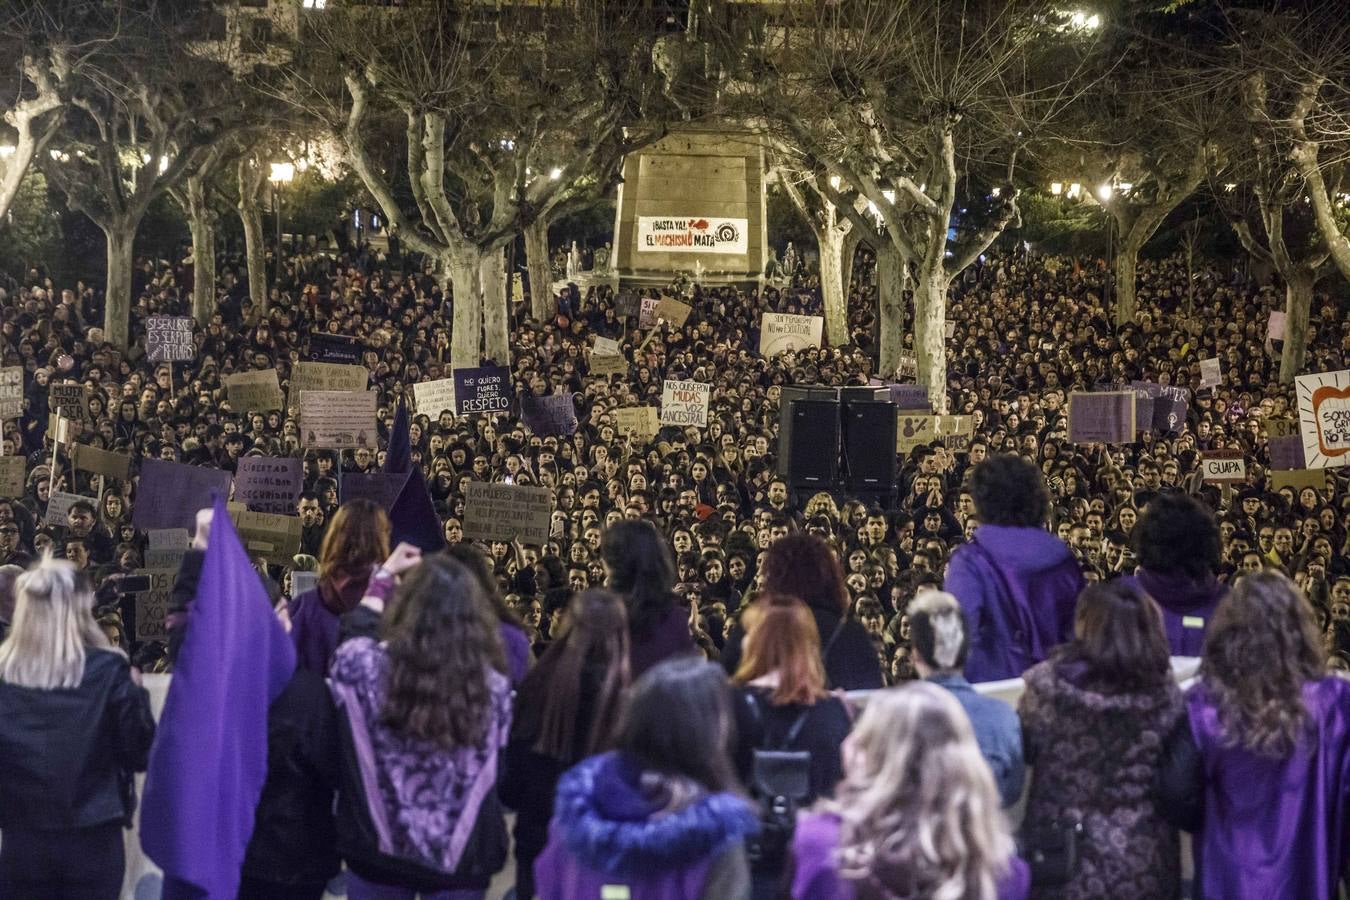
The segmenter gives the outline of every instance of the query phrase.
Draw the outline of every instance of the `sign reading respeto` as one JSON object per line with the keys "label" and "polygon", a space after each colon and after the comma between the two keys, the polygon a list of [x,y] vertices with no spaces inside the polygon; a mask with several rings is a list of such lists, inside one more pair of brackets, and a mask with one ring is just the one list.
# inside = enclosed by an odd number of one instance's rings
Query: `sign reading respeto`
{"label": "sign reading respeto", "polygon": [[638,216],[637,221],[637,248],[638,252],[701,253],[743,255],[748,254],[748,220],[743,218],[671,217]]}

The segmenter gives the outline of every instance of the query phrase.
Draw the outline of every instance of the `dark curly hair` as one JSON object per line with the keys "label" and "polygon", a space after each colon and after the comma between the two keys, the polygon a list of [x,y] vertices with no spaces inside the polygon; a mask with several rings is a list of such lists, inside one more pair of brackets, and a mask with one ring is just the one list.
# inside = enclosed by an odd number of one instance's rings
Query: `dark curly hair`
{"label": "dark curly hair", "polygon": [[1210,511],[1187,495],[1179,493],[1160,493],[1148,501],[1131,536],[1142,567],[1152,572],[1164,575],[1183,574],[1196,581],[1204,580],[1217,571],[1220,552],[1220,540],[1217,526]]}
{"label": "dark curly hair", "polygon": [[498,623],[475,575],[465,565],[445,555],[427,556],[401,583],[382,621],[382,636],[386,642],[389,661],[386,695],[381,713],[381,722],[396,731],[450,750],[482,744],[491,718],[491,697],[488,685],[488,669],[504,670]]}
{"label": "dark curly hair", "polygon": [[976,466],[971,477],[970,492],[975,503],[977,519],[982,524],[1022,527],[1042,527],[1049,517],[1050,497],[1041,472],[1035,465],[1013,454],[992,455]]}
{"label": "dark curly hair", "polygon": [[849,598],[839,560],[828,544],[817,536],[797,533],[784,536],[770,545],[763,561],[763,591],[771,593],[778,593],[800,598],[809,606],[839,615],[846,615],[849,607]]}
{"label": "dark curly hair", "polygon": [[1282,758],[1291,753],[1307,726],[1308,712],[1302,699],[1303,684],[1326,673],[1326,659],[1310,604],[1292,581],[1278,572],[1259,572],[1241,577],[1228,597],[1219,605],[1206,633],[1200,669],[1202,683],[1217,708],[1227,743],[1270,758]]}

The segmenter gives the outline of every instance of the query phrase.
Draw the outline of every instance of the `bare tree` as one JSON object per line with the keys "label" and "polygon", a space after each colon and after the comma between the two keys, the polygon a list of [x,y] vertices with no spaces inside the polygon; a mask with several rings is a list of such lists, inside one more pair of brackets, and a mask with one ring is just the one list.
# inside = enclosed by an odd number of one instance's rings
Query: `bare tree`
{"label": "bare tree", "polygon": [[262,217],[262,194],[268,173],[266,159],[254,146],[241,155],[235,162],[237,199],[236,210],[240,218],[245,242],[245,256],[250,296],[259,310],[266,311],[269,303],[267,284],[265,242]]}
{"label": "bare tree", "polygon": [[[1007,226],[1019,221],[1015,175],[1018,155],[1046,118],[1067,103],[1069,81],[1061,71],[1076,50],[1056,47],[1058,14],[1039,0],[967,0],[958,4],[936,0],[864,0],[845,4],[814,0],[770,9],[752,26],[726,28],[718,35],[719,53],[731,71],[724,92],[730,102],[763,120],[777,141],[807,161],[816,175],[837,181],[835,207],[848,211],[860,203],[880,221],[879,271],[888,247],[902,260],[914,293],[914,339],[920,374],[937,408],[946,409],[945,320],[947,289],[953,276],[975,260]],[[905,277],[890,260],[881,285],[881,370],[894,375],[903,341],[902,300],[889,295]]]}
{"label": "bare tree", "polygon": [[636,127],[643,84],[649,83],[650,52],[607,3],[585,2],[488,11],[469,0],[414,0],[395,10],[360,8],[324,11],[309,30],[310,51],[290,74],[288,96],[302,109],[318,113],[340,138],[350,163],[404,245],[437,261],[453,289],[452,366],[475,366],[483,356],[505,363],[510,353],[501,257],[503,247],[520,232],[599,184],[609,184],[624,153],[657,135]]}
{"label": "bare tree", "polygon": [[847,313],[848,286],[845,280],[844,261],[846,249],[850,257],[858,242],[848,240],[854,229],[853,221],[836,207],[827,194],[822,192],[812,174],[791,168],[784,155],[779,156],[775,169],[780,184],[791,201],[810,227],[817,241],[820,270],[821,292],[827,338],[832,346],[842,346],[850,342]]}

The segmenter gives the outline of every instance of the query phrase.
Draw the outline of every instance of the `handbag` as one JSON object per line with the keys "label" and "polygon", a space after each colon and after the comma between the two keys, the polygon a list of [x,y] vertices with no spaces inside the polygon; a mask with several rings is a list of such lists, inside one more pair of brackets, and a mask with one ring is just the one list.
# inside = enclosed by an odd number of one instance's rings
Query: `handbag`
{"label": "handbag", "polygon": [[1031,872],[1032,885],[1036,888],[1061,886],[1070,882],[1076,874],[1079,865],[1080,841],[1085,831],[1080,821],[1057,820],[1030,827],[1024,825],[1018,841],[1019,855],[1027,862]]}

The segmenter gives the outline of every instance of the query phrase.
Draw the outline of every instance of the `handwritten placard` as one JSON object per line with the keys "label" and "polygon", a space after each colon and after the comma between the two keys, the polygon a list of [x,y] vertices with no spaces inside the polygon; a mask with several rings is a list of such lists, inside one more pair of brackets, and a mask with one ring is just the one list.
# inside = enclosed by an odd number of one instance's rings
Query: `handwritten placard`
{"label": "handwritten placard", "polygon": [[783,352],[800,350],[807,347],[818,347],[822,345],[824,317],[816,316],[808,316],[766,312],[762,315],[760,331],[759,350],[762,356],[771,358]]}
{"label": "handwritten placard", "polygon": [[662,319],[678,327],[683,327],[692,311],[692,306],[670,297],[662,296],[659,301],[655,311],[657,318]]}
{"label": "handwritten placard", "polygon": [[44,524],[59,527],[66,527],[68,523],[68,511],[76,502],[83,501],[96,507],[95,499],[61,491],[54,491],[50,493],[45,515],[43,520]]}
{"label": "handwritten placard", "polygon": [[640,308],[640,297],[635,293],[629,290],[619,291],[615,299],[615,309],[617,317],[628,318],[638,315]]}
{"label": "handwritten placard", "polygon": [[1200,383],[1200,388],[1215,388],[1222,384],[1222,369],[1219,357],[1200,360],[1200,372],[1201,376]]}
{"label": "handwritten placard", "polygon": [[20,417],[23,411],[23,380],[24,371],[22,367],[10,367],[0,368],[0,419],[12,419]]}
{"label": "handwritten placard", "polygon": [[917,379],[918,373],[918,366],[917,357],[912,353],[900,353],[899,360],[897,368],[896,377],[900,379]]}
{"label": "handwritten placard", "polygon": [[710,395],[710,385],[698,382],[673,380],[664,380],[660,416],[660,424],[670,425],[706,427],[707,418]]}
{"label": "handwritten placard", "polygon": [[615,355],[592,353],[589,361],[591,375],[606,377],[616,375],[627,375],[629,363],[626,358],[620,355]]}
{"label": "handwritten placard", "polygon": [[140,464],[140,474],[133,508],[133,525],[142,530],[176,528],[194,529],[197,511],[212,505],[214,495],[227,496],[233,478],[230,472],[215,468],[209,468],[146,457]]}
{"label": "handwritten placard", "polygon": [[935,438],[934,429],[936,422],[936,417],[926,412],[919,412],[900,410],[897,415],[896,423],[897,431],[897,452],[907,456],[914,448],[931,443]]}
{"label": "handwritten placard", "polygon": [[621,434],[629,435],[631,439],[641,443],[650,442],[658,434],[660,426],[657,408],[650,406],[616,408],[612,411],[616,430]]}
{"label": "handwritten placard", "polygon": [[1303,439],[1306,464],[1309,469],[1338,467],[1350,465],[1350,369],[1296,377],[1296,382],[1301,434]]}
{"label": "handwritten placard", "polygon": [[234,500],[245,505],[250,511],[288,515],[294,513],[303,484],[303,467],[300,460],[293,458],[276,458],[256,456],[245,456],[238,459],[234,480]]}
{"label": "handwritten placard", "polygon": [[337,449],[363,447],[374,449],[377,443],[376,420],[378,391],[303,391],[300,396],[300,434],[302,446],[309,448],[324,448]]}
{"label": "handwritten placard", "polygon": [[553,495],[550,489],[543,487],[494,484],[471,482],[467,487],[463,526],[464,535],[472,539],[491,541],[505,541],[518,540],[523,544],[542,545],[548,541]]}
{"label": "handwritten placard", "polygon": [[279,515],[249,511],[232,504],[230,514],[242,542],[249,555],[266,557],[270,561],[292,557],[299,552],[302,534],[302,525],[298,516]]}
{"label": "handwritten placard", "polygon": [[144,560],[146,568],[157,569],[177,569],[189,547],[189,539],[187,530],[180,528],[156,529],[147,532],[148,544]]}
{"label": "handwritten placard", "polygon": [[1222,449],[1208,451],[1203,454],[1201,463],[1203,479],[1206,483],[1227,484],[1236,484],[1245,482],[1247,476],[1245,459],[1242,451],[1237,449]]}
{"label": "handwritten placard", "polygon": [[656,323],[657,317],[657,310],[660,300],[657,298],[651,298],[643,297],[640,301],[640,306],[638,324],[640,328],[644,329],[653,327]]}
{"label": "handwritten placard", "polygon": [[87,394],[84,384],[68,383],[50,384],[49,389],[49,407],[51,411],[80,424],[90,421]]}
{"label": "handwritten placard", "polygon": [[85,444],[75,444],[72,448],[73,464],[76,469],[111,478],[126,479],[129,473],[132,458],[124,454],[108,451]]}
{"label": "handwritten placard", "polygon": [[1267,341],[1283,340],[1285,335],[1287,317],[1285,312],[1281,310],[1273,310],[1269,316],[1267,328]]}
{"label": "handwritten placard", "polygon": [[134,594],[135,607],[134,626],[136,640],[142,642],[167,640],[166,618],[170,601],[178,576],[178,567],[136,569],[133,575],[148,578],[150,590]]}
{"label": "handwritten placard", "polygon": [[24,457],[18,456],[0,456],[0,497],[11,498],[21,498],[25,495],[26,479],[26,461]]}
{"label": "handwritten placard", "polygon": [[435,420],[439,419],[441,413],[445,411],[455,412],[455,379],[448,378],[431,381],[416,383],[413,387],[416,406],[419,414],[424,414]]}
{"label": "handwritten placard", "polygon": [[151,316],[146,319],[146,335],[147,361],[151,363],[192,361],[196,355],[196,348],[193,339],[193,321],[190,317],[174,316]]}
{"label": "handwritten placard", "polygon": [[552,435],[572,435],[578,426],[573,397],[570,393],[538,397],[523,397],[521,403],[521,418],[528,429],[534,434],[545,436]]}
{"label": "handwritten placard", "polygon": [[332,363],[305,361],[294,364],[289,382],[288,407],[298,408],[301,398],[301,393],[305,391],[364,392],[368,386],[369,372],[365,367]]}
{"label": "handwritten placard", "polygon": [[510,370],[504,367],[488,366],[484,367],[454,369],[453,376],[457,413],[462,416],[480,413],[494,414],[511,411],[511,385]]}
{"label": "handwritten placard", "polygon": [[1089,393],[1076,391],[1070,395],[1069,418],[1069,440],[1075,443],[1129,443],[1136,439],[1136,401],[1133,391]]}
{"label": "handwritten placard", "polygon": [[274,368],[254,371],[242,372],[226,376],[224,383],[231,408],[236,412],[245,412],[279,410],[285,406],[285,400],[279,384],[278,373]]}
{"label": "handwritten placard", "polygon": [[593,355],[617,355],[621,353],[620,343],[617,340],[600,336],[595,336],[592,351]]}

